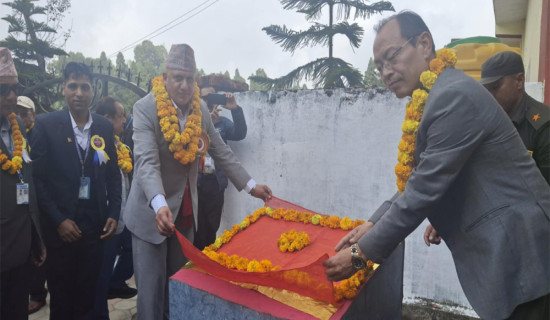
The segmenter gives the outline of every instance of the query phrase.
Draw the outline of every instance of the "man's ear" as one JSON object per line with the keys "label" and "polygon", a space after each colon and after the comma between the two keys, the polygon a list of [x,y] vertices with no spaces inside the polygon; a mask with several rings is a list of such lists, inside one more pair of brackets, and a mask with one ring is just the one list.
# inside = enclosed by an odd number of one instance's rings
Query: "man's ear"
{"label": "man's ear", "polygon": [[515,78],[516,84],[517,89],[519,89],[523,90],[524,88],[525,79],[525,75],[523,72],[519,72],[521,73],[516,74],[514,78]]}
{"label": "man's ear", "polygon": [[433,47],[433,41],[432,37],[430,33],[426,31],[424,31],[419,35],[417,40],[416,43],[422,50],[422,54],[425,60],[430,61],[433,57],[434,48]]}

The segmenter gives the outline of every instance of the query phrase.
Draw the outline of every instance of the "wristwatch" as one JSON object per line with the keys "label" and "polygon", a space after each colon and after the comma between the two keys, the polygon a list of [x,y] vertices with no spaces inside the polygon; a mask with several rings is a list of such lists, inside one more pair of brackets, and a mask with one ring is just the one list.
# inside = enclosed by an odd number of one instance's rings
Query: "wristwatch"
{"label": "wristwatch", "polygon": [[351,247],[351,256],[352,254],[351,261],[353,266],[356,270],[360,270],[366,268],[366,264],[365,260],[362,259],[357,249],[357,244],[353,244]]}

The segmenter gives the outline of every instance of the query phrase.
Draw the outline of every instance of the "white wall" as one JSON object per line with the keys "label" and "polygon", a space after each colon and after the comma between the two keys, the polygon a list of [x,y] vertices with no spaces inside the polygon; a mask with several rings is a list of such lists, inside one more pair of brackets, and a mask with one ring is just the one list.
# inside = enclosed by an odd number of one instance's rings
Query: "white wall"
{"label": "white wall", "polygon": [[[406,101],[397,99],[389,92],[371,89],[367,90],[357,89],[349,90],[339,89],[328,92],[317,90],[286,91],[270,93],[257,91],[237,94],[237,102],[243,107],[248,126],[248,134],[245,140],[228,143],[257,182],[269,184],[275,196],[320,213],[358,218],[366,220],[379,205],[396,191],[394,169]],[[470,308],[459,284],[450,253],[445,245],[426,247],[422,238],[426,222],[407,238],[406,245],[404,293],[406,301],[416,298],[426,298],[441,302],[449,302]],[[231,183],[226,192],[226,201],[219,233],[242,220],[245,216],[263,205],[261,201],[243,193],[238,193]],[[225,109],[223,115],[232,118]]]}

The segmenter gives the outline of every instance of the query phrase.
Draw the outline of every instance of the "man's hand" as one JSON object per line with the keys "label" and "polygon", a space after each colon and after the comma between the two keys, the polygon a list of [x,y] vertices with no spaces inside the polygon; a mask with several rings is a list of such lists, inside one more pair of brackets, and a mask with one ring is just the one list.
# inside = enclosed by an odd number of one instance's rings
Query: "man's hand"
{"label": "man's hand", "polygon": [[430,246],[430,243],[434,244],[439,245],[441,241],[441,237],[438,234],[435,228],[430,224],[426,228],[424,235],[424,240],[427,246]]}
{"label": "man's hand", "polygon": [[352,244],[357,243],[360,238],[375,225],[373,223],[369,221],[355,228],[351,231],[339,241],[335,248],[335,251],[339,251],[343,249],[343,248],[347,248],[351,246]]}
{"label": "man's hand", "polygon": [[172,213],[168,207],[166,206],[162,206],[158,211],[156,215],[156,225],[158,230],[161,235],[168,237],[172,236],[174,232],[175,226],[172,221],[173,221],[173,217]]}
{"label": "man's hand", "polygon": [[266,185],[262,185],[258,184],[252,189],[251,194],[251,195],[257,198],[261,199],[265,201],[271,198],[272,194],[272,192],[270,188]]}
{"label": "man's hand", "polygon": [[218,122],[220,119],[219,113],[220,109],[219,110],[217,106],[213,108],[213,109],[210,113],[212,121],[214,124]]}
{"label": "man's hand", "polygon": [[326,268],[325,273],[327,276],[327,280],[332,281],[338,281],[346,279],[353,275],[357,270],[353,266],[351,262],[351,254],[350,250],[342,250],[334,256],[324,262],[323,265]]}
{"label": "man's hand", "polygon": [[31,250],[31,261],[34,265],[38,267],[42,266],[46,259],[47,255],[47,251],[45,246],[43,245],[45,244],[41,244],[40,253],[41,254],[37,256],[35,252],[35,250]]}
{"label": "man's hand", "polygon": [[105,225],[103,229],[104,234],[100,236],[100,238],[101,240],[110,238],[113,235],[117,228],[117,221],[112,218],[108,218]]}
{"label": "man's hand", "polygon": [[231,93],[225,93],[226,99],[227,97],[227,102],[223,107],[229,110],[233,110],[237,109],[238,106],[237,105],[236,100],[233,94]]}
{"label": "man's hand", "polygon": [[57,231],[59,235],[64,242],[70,243],[74,242],[78,240],[82,237],[82,233],[78,226],[73,220],[69,219],[66,219],[58,226]]}

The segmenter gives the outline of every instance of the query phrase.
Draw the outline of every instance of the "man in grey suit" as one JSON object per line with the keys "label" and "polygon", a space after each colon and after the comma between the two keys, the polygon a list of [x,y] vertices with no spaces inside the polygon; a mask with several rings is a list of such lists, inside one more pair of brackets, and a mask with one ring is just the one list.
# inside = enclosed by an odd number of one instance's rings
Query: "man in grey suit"
{"label": "man in grey suit", "polygon": [[[382,264],[394,248],[427,217],[451,250],[462,288],[475,311],[484,319],[548,319],[548,306],[550,287],[550,249],[550,189],[523,144],[518,133],[504,111],[484,88],[461,71],[449,68],[440,74],[429,94],[416,136],[415,165],[403,191],[382,205],[371,217],[369,222],[355,229],[343,238],[336,248],[339,252],[325,263],[328,280],[336,281],[348,277],[368,259]],[[405,11],[382,21],[378,28],[374,46],[374,58],[385,84],[399,98],[411,96],[414,90],[421,87],[420,74],[430,68],[430,62],[435,56],[434,44],[428,28],[416,13]]]}
{"label": "man in grey suit", "polygon": [[[193,49],[185,43],[171,46],[167,61],[167,67],[161,78],[156,78],[153,82],[153,92],[134,104],[134,149],[135,163],[134,178],[123,217],[127,227],[131,231],[136,282],[139,291],[137,305],[138,319],[156,320],[169,318],[168,278],[187,262],[173,233],[175,228],[192,242],[197,224],[197,181],[199,157],[194,156],[197,150],[205,152],[203,144],[210,140],[208,152],[216,162],[221,167],[238,190],[244,189],[253,196],[265,200],[271,196],[271,190],[265,185],[256,184],[239,162],[231,150],[223,141],[212,123],[206,104],[201,103],[195,79],[197,70],[195,62]],[[209,137],[198,138],[201,128]]]}

